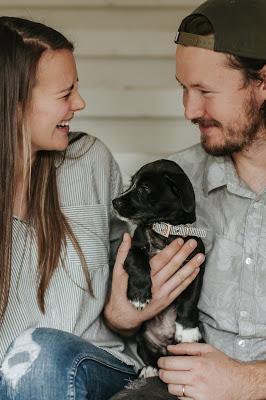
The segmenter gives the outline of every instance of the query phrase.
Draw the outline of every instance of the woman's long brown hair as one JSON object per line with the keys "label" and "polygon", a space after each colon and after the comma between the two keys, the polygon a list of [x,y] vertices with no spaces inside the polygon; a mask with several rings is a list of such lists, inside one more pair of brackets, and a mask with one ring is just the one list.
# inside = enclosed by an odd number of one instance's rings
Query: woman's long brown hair
{"label": "woman's long brown hair", "polygon": [[39,307],[44,314],[45,310],[45,293],[54,272],[58,265],[68,237],[71,241],[79,255],[85,276],[89,292],[93,294],[85,258],[68,222],[61,210],[59,200],[56,175],[56,165],[55,161],[58,156],[57,152],[42,151],[38,153],[33,165],[31,165],[31,148],[30,135],[24,118],[30,105],[31,96],[35,81],[38,63],[43,52],[48,49],[55,50],[67,49],[73,52],[73,45],[61,34],[55,30],[39,23],[15,17],[0,17],[0,142],[0,253],[1,257],[0,278],[0,319],[2,323],[8,302],[11,274],[12,234],[12,227],[13,213],[16,189],[16,175],[18,167],[18,163],[23,166],[22,176],[27,187],[27,219],[34,232],[38,247],[38,291],[37,295]]}

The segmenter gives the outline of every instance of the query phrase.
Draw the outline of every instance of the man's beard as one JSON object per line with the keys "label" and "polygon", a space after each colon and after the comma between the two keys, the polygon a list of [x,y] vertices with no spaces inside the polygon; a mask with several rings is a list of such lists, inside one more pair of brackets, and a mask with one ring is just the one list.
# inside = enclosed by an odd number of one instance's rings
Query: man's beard
{"label": "man's beard", "polygon": [[[202,134],[201,141],[202,146],[207,153],[216,156],[221,156],[232,155],[232,153],[240,152],[245,149],[248,149],[253,143],[262,138],[261,131],[265,129],[265,119],[263,109],[264,103],[260,109],[259,107],[252,93],[251,92],[251,97],[246,103],[243,110],[243,115],[245,115],[245,121],[241,123],[237,122],[226,128],[226,136],[223,136],[223,143],[212,144],[208,143],[208,137]],[[213,126],[219,128],[223,133],[224,129],[221,123],[215,120],[206,120],[202,118],[192,120],[192,123],[200,125],[204,127]],[[266,133],[263,137],[266,138]]]}

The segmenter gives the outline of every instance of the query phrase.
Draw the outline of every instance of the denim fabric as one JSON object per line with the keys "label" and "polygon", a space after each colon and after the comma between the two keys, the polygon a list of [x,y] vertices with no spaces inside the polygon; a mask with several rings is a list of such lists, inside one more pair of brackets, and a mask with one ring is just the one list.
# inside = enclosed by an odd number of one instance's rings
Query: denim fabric
{"label": "denim fabric", "polygon": [[4,359],[0,372],[0,400],[7,400],[104,400],[109,398],[124,387],[128,382],[136,377],[133,367],[126,365],[107,352],[70,333],[48,328],[39,328],[25,331],[21,336],[16,339],[10,347]]}

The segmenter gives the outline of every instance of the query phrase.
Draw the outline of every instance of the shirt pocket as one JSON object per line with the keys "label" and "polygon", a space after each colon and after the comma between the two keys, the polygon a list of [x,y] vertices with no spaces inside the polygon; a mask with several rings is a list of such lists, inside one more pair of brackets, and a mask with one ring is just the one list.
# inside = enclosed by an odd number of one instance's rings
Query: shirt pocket
{"label": "shirt pocket", "polygon": [[241,276],[241,269],[242,255],[243,251],[242,246],[238,243],[225,236],[216,234],[212,249],[207,255],[206,262],[203,285],[199,303],[199,310],[203,313],[202,318],[206,322],[216,328],[225,329],[230,331],[237,328],[236,317],[236,313],[238,309],[239,297],[239,287]]}
{"label": "shirt pocket", "polygon": [[[91,277],[98,269],[106,269],[108,267],[109,255],[109,224],[107,211],[107,207],[102,204],[94,204],[92,205],[86,205],[62,207],[62,211],[67,218],[73,232],[80,246],[88,267]],[[75,282],[81,284],[84,280],[84,275],[81,264],[80,258],[72,243],[68,237],[67,240],[66,252],[63,258],[66,271],[68,272]]]}

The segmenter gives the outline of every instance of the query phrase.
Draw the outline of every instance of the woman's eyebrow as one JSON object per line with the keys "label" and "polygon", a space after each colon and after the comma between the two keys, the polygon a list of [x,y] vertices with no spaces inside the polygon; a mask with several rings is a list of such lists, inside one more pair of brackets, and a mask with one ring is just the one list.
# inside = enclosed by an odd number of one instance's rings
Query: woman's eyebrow
{"label": "woman's eyebrow", "polygon": [[[64,89],[57,93],[60,94],[64,92],[71,91],[72,91],[74,87],[74,84],[73,84],[67,88]],[[77,78],[76,82],[77,82],[80,80]]]}
{"label": "woman's eyebrow", "polygon": [[73,84],[67,88],[64,89],[57,93],[59,94],[69,91],[70,91],[74,88],[74,84]]}

